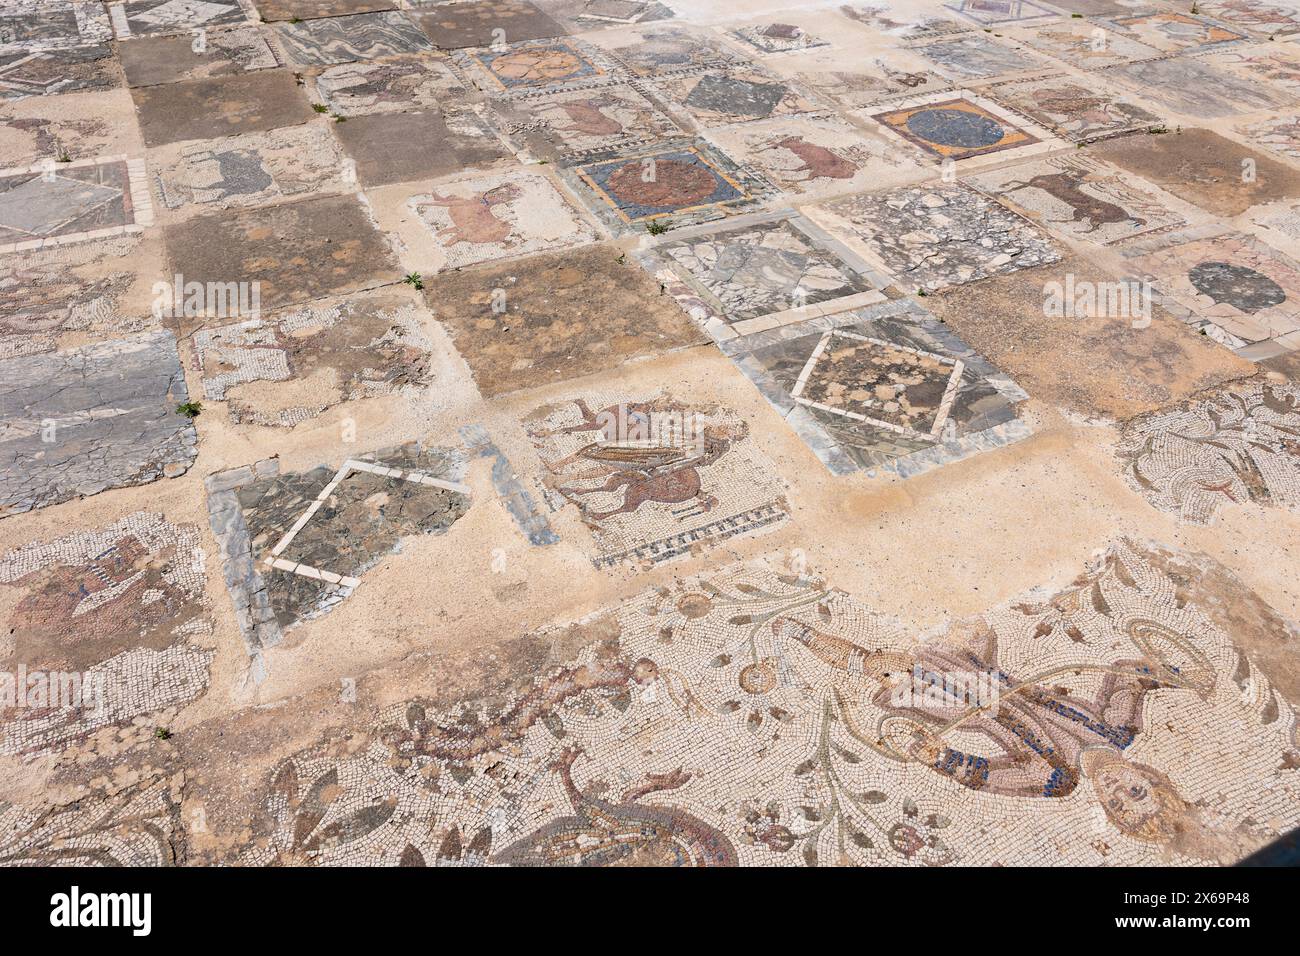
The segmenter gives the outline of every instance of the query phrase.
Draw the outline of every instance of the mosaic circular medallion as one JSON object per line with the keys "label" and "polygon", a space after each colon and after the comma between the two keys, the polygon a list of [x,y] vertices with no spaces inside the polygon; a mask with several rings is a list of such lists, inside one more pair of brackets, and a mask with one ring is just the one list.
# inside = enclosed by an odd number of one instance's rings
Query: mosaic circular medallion
{"label": "mosaic circular medallion", "polygon": [[682,160],[658,159],[652,172],[640,162],[634,161],[621,166],[609,176],[606,187],[610,194],[620,200],[646,207],[684,207],[707,201],[718,188],[717,180],[708,169],[698,164]]}
{"label": "mosaic circular medallion", "polygon": [[1282,304],[1287,298],[1286,292],[1275,282],[1267,276],[1252,268],[1219,261],[1205,261],[1189,270],[1188,277],[1197,291],[1210,297],[1217,303],[1228,303],[1242,312],[1253,313]]}
{"label": "mosaic circular medallion", "polygon": [[936,145],[965,148],[979,148],[995,145],[1003,139],[1005,132],[1002,126],[988,117],[965,110],[937,108],[917,112],[907,118],[906,125],[913,134]]}

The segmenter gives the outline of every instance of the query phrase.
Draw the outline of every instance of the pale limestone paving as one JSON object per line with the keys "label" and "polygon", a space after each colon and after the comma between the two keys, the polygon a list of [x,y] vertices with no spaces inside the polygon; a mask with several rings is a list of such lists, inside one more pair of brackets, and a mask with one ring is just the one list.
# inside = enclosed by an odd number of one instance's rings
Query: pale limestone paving
{"label": "pale limestone paving", "polygon": [[157,331],[70,351],[8,359],[0,363],[0,515],[10,515],[119,487],[143,484],[184,474],[197,455],[195,427],[175,407],[189,400],[173,334]]}

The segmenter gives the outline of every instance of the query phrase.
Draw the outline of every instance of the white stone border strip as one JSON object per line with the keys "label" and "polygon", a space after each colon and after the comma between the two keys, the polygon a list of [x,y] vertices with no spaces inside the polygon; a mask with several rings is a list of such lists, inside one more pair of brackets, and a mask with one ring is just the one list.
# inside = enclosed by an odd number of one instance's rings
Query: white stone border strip
{"label": "white stone border strip", "polygon": [[307,509],[264,559],[264,563],[269,567],[348,588],[356,588],[360,583],[360,579],[313,567],[280,557],[296,535],[309,521],[342,481],[358,470],[382,476],[440,488],[467,496],[471,495],[471,489],[464,484],[442,480],[420,472],[406,471],[360,460],[347,459]]}

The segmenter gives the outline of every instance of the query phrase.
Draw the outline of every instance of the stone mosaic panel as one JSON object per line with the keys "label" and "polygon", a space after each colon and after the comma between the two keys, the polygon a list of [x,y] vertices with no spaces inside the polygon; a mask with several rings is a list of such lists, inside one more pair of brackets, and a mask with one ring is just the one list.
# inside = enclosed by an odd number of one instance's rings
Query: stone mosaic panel
{"label": "stone mosaic panel", "polygon": [[760,171],[788,193],[805,196],[825,195],[857,191],[879,185],[891,177],[906,177],[920,170],[919,155],[910,150],[900,150],[892,139],[865,133],[841,118],[832,116],[804,115],[739,125],[714,131],[709,136],[727,153],[746,165]]}
{"label": "stone mosaic panel", "polygon": [[1271,46],[1244,48],[1231,48],[1223,52],[1212,54],[1207,61],[1250,79],[1263,80],[1276,87],[1293,95],[1300,94],[1300,49],[1292,46]]}
{"label": "stone mosaic panel", "polygon": [[730,31],[730,35],[753,47],[762,54],[796,52],[829,45],[827,41],[808,33],[799,26],[786,23],[777,22],[769,24],[745,27]]}
{"label": "stone mosaic panel", "polygon": [[1261,376],[1206,392],[1169,409],[1144,415],[1125,424],[1117,450],[1126,480],[1153,506],[1194,524],[1210,524],[1225,507],[1254,504],[1300,511],[1300,386],[1270,382]]}
{"label": "stone mosaic panel", "polygon": [[616,233],[639,231],[650,221],[666,221],[677,227],[750,211],[772,191],[772,186],[737,166],[734,161],[701,139],[584,162],[566,169],[567,177],[589,207]]}
{"label": "stone mosaic panel", "polygon": [[117,157],[92,160],[50,161],[23,169],[0,170],[0,254],[137,233],[153,222],[152,204],[144,181],[144,162]]}
{"label": "stone mosaic panel", "polygon": [[419,19],[422,28],[438,48],[445,50],[508,44],[524,41],[563,36],[568,31],[534,4],[525,0],[485,0],[477,3],[457,3],[421,7]]}
{"label": "stone mosaic panel", "polygon": [[182,706],[205,692],[213,653],[191,642],[190,638],[204,638],[212,631],[204,591],[203,553],[195,526],[170,524],[161,514],[137,512],[103,529],[77,532],[46,542],[34,542],[0,556],[0,589],[14,596],[6,625],[5,672],[12,675],[22,666],[28,675],[56,673],[80,675],[79,692],[66,699],[52,688],[45,706],[0,707],[0,752],[27,756],[59,748],[102,727],[127,724],[135,718]]}
{"label": "stone mosaic panel", "polygon": [[279,474],[274,461],[211,475],[207,480],[209,517],[222,551],[225,577],[250,654],[257,658],[262,649],[278,643],[288,628],[326,613],[361,586],[363,576],[384,558],[400,550],[402,538],[443,533],[469,509],[469,490],[459,482],[464,462],[447,450],[410,443],[345,460],[340,466],[321,465],[307,472]]}
{"label": "stone mosaic panel", "polygon": [[970,185],[1010,206],[1034,221],[1073,238],[1105,246],[1159,231],[1166,231],[1186,225],[1185,221],[1143,183],[1113,167],[1082,156],[1066,156],[1044,159],[969,176],[965,181]]}
{"label": "stone mosaic panel", "polygon": [[546,11],[549,16],[571,28],[575,32],[585,32],[590,30],[655,22],[673,18],[677,15],[669,6],[656,0],[550,0],[546,4]]}
{"label": "stone mosaic panel", "polygon": [[1042,136],[1026,121],[1006,113],[989,101],[960,90],[953,95],[940,93],[901,102],[886,111],[868,113],[871,119],[907,142],[936,157],[956,161],[994,153],[1031,147],[1041,142]]}
{"label": "stone mosaic panel", "polygon": [[1155,280],[1158,290],[1191,311],[1187,321],[1229,347],[1240,349],[1256,343],[1274,343],[1277,351],[1300,346],[1300,264],[1247,234],[1226,232],[1214,225],[1134,247],[1130,253],[1130,267]]}
{"label": "stone mosaic panel", "polygon": [[917,46],[915,52],[932,62],[940,73],[954,80],[967,82],[1032,71],[1043,71],[1049,67],[1048,62],[999,43],[982,34],[971,34]]}
{"label": "stone mosaic panel", "polygon": [[872,62],[870,71],[830,70],[797,73],[794,78],[805,88],[813,91],[824,100],[851,109],[866,107],[908,94],[929,93],[950,89],[953,83],[931,70],[916,67],[909,62],[903,64],[880,56]]}
{"label": "stone mosaic panel", "polygon": [[598,237],[579,212],[544,174],[512,172],[436,184],[431,192],[411,197],[406,205],[428,231],[443,258],[442,268],[457,268],[492,259],[520,256],[592,243]]}
{"label": "stone mosaic panel", "polygon": [[516,96],[544,90],[601,85],[610,82],[619,75],[615,65],[593,46],[574,39],[558,38],[495,46],[456,54],[455,60],[483,91],[491,95]]}
{"label": "stone mosaic panel", "polygon": [[401,5],[397,0],[256,0],[257,11],[264,21],[285,21],[314,19],[392,10]]}
{"label": "stone mosaic panel", "polygon": [[1300,158],[1300,120],[1293,115],[1264,120],[1239,127],[1239,131],[1257,146],[1288,157]]}
{"label": "stone mosaic panel", "polygon": [[681,232],[681,237],[658,243],[642,257],[644,262],[681,306],[718,341],[727,338],[881,301],[886,280],[840,243],[805,218],[791,214],[779,214],[742,225],[706,226]]}
{"label": "stone mosaic panel", "polygon": [[618,84],[591,89],[565,90],[501,102],[495,118],[521,153],[546,159],[578,157],[608,150],[632,148],[683,135],[682,128],[630,84]]}
{"label": "stone mosaic panel", "polygon": [[672,25],[655,25],[644,29],[634,37],[628,37],[626,43],[620,43],[607,49],[623,67],[638,77],[655,78],[737,65],[742,59],[726,48],[716,39],[704,33]]}
{"label": "stone mosaic panel", "polygon": [[188,140],[209,140],[222,136],[258,132],[305,123],[314,116],[307,99],[292,73],[286,69],[261,72],[235,74],[132,89],[131,94],[136,104],[140,129],[147,147],[155,147]]}
{"label": "stone mosaic panel", "polygon": [[739,67],[721,71],[708,71],[664,78],[655,83],[655,93],[681,112],[703,127],[713,127],[805,112],[819,108],[817,103],[790,81],[757,67]]}
{"label": "stone mosaic panel", "polygon": [[128,0],[122,3],[110,3],[107,8],[116,38],[121,41],[130,37],[184,33],[218,26],[247,23],[251,20],[250,11],[238,0]]}
{"label": "stone mosaic panel", "polygon": [[0,7],[0,53],[35,53],[101,44],[112,38],[112,31],[107,14],[100,3],[87,0],[53,0],[6,0]]}
{"label": "stone mosaic panel", "polygon": [[320,301],[265,318],[197,331],[193,336],[194,358],[201,375],[204,400],[225,402],[232,422],[291,427],[343,402],[399,394],[410,394],[431,384],[430,345],[420,325],[424,312],[404,297],[378,294]]}
{"label": "stone mosaic panel", "polygon": [[175,215],[184,216],[215,209],[260,206],[281,200],[350,188],[342,171],[343,154],[329,130],[319,125],[306,125],[203,142],[190,142],[153,151],[152,156],[162,207]]}
{"label": "stone mosaic panel", "polygon": [[771,464],[752,446],[748,423],[732,411],[716,407],[690,408],[667,395],[647,396],[599,394],[537,409],[524,423],[545,468],[545,498],[553,510],[574,510],[593,536],[596,568],[628,563],[646,566],[697,553],[737,535],[751,534],[784,522],[789,517],[781,482]]}
{"label": "stone mosaic panel", "polygon": [[482,266],[470,271],[445,273],[425,283],[425,300],[452,336],[457,349],[468,365],[480,392],[489,397],[521,389],[559,382],[619,366],[623,361],[697,344],[707,340],[643,270],[624,253],[602,244],[571,251],[539,255],[523,260]]}
{"label": "stone mosaic panel", "polygon": [[1198,52],[1221,45],[1248,39],[1247,35],[1201,17],[1179,12],[1154,12],[1115,18],[1108,22],[1144,43],[1161,51],[1180,52]]}
{"label": "stone mosaic panel", "polygon": [[1123,33],[1104,30],[1092,21],[1070,19],[1041,27],[1025,33],[1024,40],[1034,49],[1083,70],[1094,70],[1161,55],[1161,48],[1149,45]]}
{"label": "stone mosaic panel", "polygon": [[258,283],[261,308],[270,309],[327,295],[351,292],[397,281],[403,275],[386,239],[375,227],[365,207],[353,196],[343,195],[309,199],[252,210],[235,210],[199,216],[166,228],[166,241],[173,271],[189,282]]}
{"label": "stone mosaic panel", "polygon": [[1031,224],[959,183],[903,188],[880,194],[853,197],[825,206],[827,211],[847,222],[904,288],[934,290],[1057,260],[1061,257],[1053,243]]}
{"label": "stone mosaic panel", "polygon": [[1017,406],[1029,397],[1013,382],[917,305],[901,301],[762,331],[721,342],[721,346],[833,474],[881,471],[907,477],[1026,437],[1031,430],[1018,416]]}
{"label": "stone mosaic panel", "polygon": [[154,332],[62,352],[0,360],[0,518],[115,488],[146,484],[162,477],[177,477],[185,472],[195,457],[197,439],[190,421],[175,411],[188,397],[173,334]]}
{"label": "stone mosaic panel", "polygon": [[997,101],[1072,141],[1081,142],[1162,126],[1163,122],[1157,115],[1114,93],[1088,85],[1073,77],[1054,78],[1012,82],[986,88],[985,92]]}
{"label": "stone mosaic panel", "polygon": [[281,24],[276,25],[280,42],[291,62],[303,67],[323,66],[402,55],[432,52],[434,48],[427,38],[405,13],[393,11]]}
{"label": "stone mosaic panel", "polygon": [[944,6],[981,26],[1020,26],[1060,17],[1059,13],[1049,8],[1024,0],[957,0]]}
{"label": "stone mosaic panel", "polygon": [[118,43],[118,52],[129,86],[136,87],[241,74],[283,66],[280,57],[268,40],[269,33],[264,28],[250,26],[209,31],[204,30],[201,37],[193,35],[147,37]]}
{"label": "stone mosaic panel", "polygon": [[[1158,553],[1121,541],[1105,549],[1070,586],[1046,598],[1038,593],[918,636],[822,581],[757,565],[735,565],[655,589],[599,616],[583,632],[583,642],[501,701],[478,698],[453,707],[420,698],[395,704],[347,754],[323,741],[279,763],[266,777],[258,826],[270,839],[251,845],[238,862],[331,865],[848,865],[967,866],[1232,862],[1296,825],[1294,713],[1238,647],[1206,594]],[[925,689],[933,677],[955,671],[980,674],[999,688],[994,709],[966,703],[958,690]],[[544,648],[562,640],[558,628],[536,637]],[[1233,579],[1232,596],[1261,603]]]}
{"label": "stone mosaic panel", "polygon": [[1246,29],[1262,36],[1290,36],[1300,32],[1300,11],[1263,0],[1209,0],[1197,4],[1198,11],[1206,15]]}
{"label": "stone mosaic panel", "polygon": [[911,4],[898,4],[880,1],[869,3],[846,3],[840,5],[839,12],[849,19],[863,24],[877,31],[888,34],[909,42],[921,42],[932,39],[970,33],[972,28],[957,18],[946,16],[937,16],[913,9]]}
{"label": "stone mosaic panel", "polygon": [[102,44],[62,50],[28,52],[24,50],[0,51],[0,100],[15,100],[33,96],[51,96],[64,93],[99,92],[116,88],[120,83],[120,76],[109,45]]}
{"label": "stone mosaic panel", "polygon": [[335,126],[334,133],[348,154],[356,180],[364,187],[425,180],[503,165],[514,162],[506,146],[483,118],[471,109],[448,109],[417,112],[372,114],[353,118],[345,125]]}
{"label": "stone mosaic panel", "polygon": [[431,109],[464,104],[469,91],[467,85],[448,67],[437,61],[412,59],[375,63],[352,63],[331,67],[321,72],[315,81],[317,93],[333,114],[350,117],[362,115]]}
{"label": "stone mosaic panel", "polygon": [[1107,76],[1171,110],[1193,117],[1216,118],[1281,107],[1287,102],[1285,98],[1262,84],[1249,82],[1190,59],[1174,58],[1137,62],[1115,67],[1108,71]]}

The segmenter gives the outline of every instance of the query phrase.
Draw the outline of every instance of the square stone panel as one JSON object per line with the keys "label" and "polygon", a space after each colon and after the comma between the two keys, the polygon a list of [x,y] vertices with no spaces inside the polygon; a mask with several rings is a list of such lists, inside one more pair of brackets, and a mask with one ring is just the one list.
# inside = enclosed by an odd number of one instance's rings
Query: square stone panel
{"label": "square stone panel", "polygon": [[113,37],[108,17],[100,3],[89,0],[72,0],[66,3],[59,0],[7,0],[0,7],[0,53],[20,52],[32,53],[102,44]]}
{"label": "square stone panel", "polygon": [[1198,12],[1225,22],[1231,25],[1243,27],[1261,36],[1289,36],[1300,32],[1300,11],[1278,4],[1270,3],[1265,0],[1208,0],[1197,4]]}
{"label": "square stone panel", "polygon": [[1255,123],[1239,125],[1236,129],[1254,144],[1271,152],[1296,159],[1300,159],[1300,118],[1293,114],[1286,116],[1263,120]]}
{"label": "square stone panel", "polygon": [[887,278],[872,271],[863,261],[804,217],[790,214],[779,214],[751,224],[697,227],[681,237],[662,240],[642,255],[647,268],[660,279],[685,312],[691,315],[718,340],[882,301]]}
{"label": "square stone panel", "polygon": [[760,68],[743,67],[724,71],[712,71],[687,75],[665,77],[655,83],[655,93],[704,128],[817,110],[819,106],[792,82]]}
{"label": "square stone panel", "polygon": [[480,0],[474,3],[457,3],[420,8],[419,21],[423,30],[439,49],[448,50],[508,44],[567,35],[569,31],[528,0]]}
{"label": "square stone panel", "polygon": [[442,177],[456,172],[491,167],[511,154],[484,121],[476,114],[465,109],[453,112],[438,111],[389,113],[358,116],[336,126],[334,131],[355,164],[357,180],[365,187]]}
{"label": "square stone panel", "polygon": [[1031,146],[1039,141],[1009,117],[998,114],[968,96],[945,98],[943,94],[936,94],[923,101],[872,114],[871,118],[908,142],[930,154],[943,159],[960,160],[991,153]]}
{"label": "square stone panel", "polygon": [[561,254],[545,254],[514,262],[488,265],[470,271],[447,273],[425,283],[425,299],[440,321],[449,329],[458,350],[468,363],[480,391],[487,396],[563,381],[614,367],[626,360],[698,344],[706,338],[642,270],[611,247],[592,246]]}
{"label": "square stone panel", "polygon": [[260,306],[268,309],[329,294],[354,291],[396,281],[402,274],[383,235],[378,232],[362,204],[353,195],[312,199],[254,210],[242,210],[202,216],[166,228],[166,240],[173,273],[183,275],[187,282],[260,282]]}
{"label": "square stone panel", "polygon": [[430,273],[491,260],[559,250],[596,241],[597,234],[577,208],[544,173],[521,170],[430,184],[428,192],[421,192],[402,201],[402,217],[409,221],[416,234],[403,233],[403,223],[393,227],[402,237],[422,272]]}
{"label": "square stone panel", "polygon": [[144,182],[144,163],[111,158],[48,164],[16,170],[0,170],[0,253],[137,232],[153,221],[152,207]]}
{"label": "square stone panel", "polygon": [[717,39],[705,33],[673,25],[651,25],[630,36],[621,35],[617,41],[609,41],[606,50],[635,76],[652,79],[670,75],[739,65],[744,62],[742,58],[722,45]]}
{"label": "square stone panel", "polygon": [[1108,22],[1143,43],[1162,51],[1178,52],[1189,51],[1197,52],[1220,45],[1250,39],[1246,33],[1233,30],[1204,18],[1180,12],[1154,12],[1131,16],[1113,18]]}
{"label": "square stone panel", "polygon": [[[1219,216],[1236,216],[1258,203],[1265,203],[1300,195],[1300,173],[1290,167],[1208,130],[1184,129],[1182,133],[1118,138],[1098,144],[1093,148],[1097,156],[1148,180],[1176,196]],[[1257,173],[1253,182],[1243,182],[1242,160],[1251,160]]]}
{"label": "square stone panel", "polygon": [[566,25],[575,33],[613,27],[626,26],[672,19],[676,15],[671,8],[657,0],[545,0],[545,12],[554,19]]}
{"label": "square stone panel", "polygon": [[1161,55],[1161,50],[1122,32],[1105,30],[1092,21],[1070,19],[1024,31],[1023,37],[1026,43],[1037,50],[1082,70],[1094,70]]}
{"label": "square stone panel", "polygon": [[470,98],[471,87],[440,61],[424,59],[409,59],[374,63],[352,63],[330,67],[319,74],[315,80],[317,94],[333,114],[350,117],[371,114],[465,106]]}
{"label": "square stone panel", "polygon": [[940,73],[958,81],[982,80],[1007,75],[1050,69],[1050,63],[999,43],[982,33],[941,40],[914,48],[915,52],[932,62]]}
{"label": "square stone panel", "polygon": [[1248,357],[1263,357],[1300,347],[1300,264],[1248,234],[1225,232],[1213,225],[1138,246],[1128,252],[1130,267],[1145,278],[1153,278],[1159,290],[1187,310],[1186,321],[1210,337]]}
{"label": "square stone panel", "polygon": [[1071,141],[1082,142],[1159,126],[1164,124],[1158,116],[1120,96],[1072,77],[1018,81],[986,87],[984,92],[994,100],[1028,117]]}
{"label": "square stone panel", "polygon": [[823,207],[828,213],[846,220],[905,290],[916,288],[931,291],[1054,261],[1061,258],[1053,243],[1031,224],[961,184],[938,184],[918,187],[907,187],[880,194],[852,197]]}
{"label": "square stone panel", "polygon": [[762,53],[780,53],[801,51],[829,45],[828,41],[809,34],[799,26],[786,23],[775,22],[767,25],[745,27],[730,31],[731,35]]}
{"label": "square stone panel", "polygon": [[188,419],[176,412],[176,405],[188,400],[174,335],[160,331],[69,351],[9,359],[0,363],[0,516],[10,515],[115,488],[146,484],[162,477],[176,477],[186,471],[196,455],[196,434]]}
{"label": "square stone panel", "polygon": [[1061,17],[1059,12],[1026,0],[957,0],[944,5],[949,9],[982,26],[1017,26]]}
{"label": "square stone panel", "polygon": [[33,52],[14,50],[0,53],[0,100],[14,100],[32,96],[51,96],[62,93],[91,92],[114,89],[121,84],[121,74],[109,46],[101,44],[64,50]]}
{"label": "square stone panel", "polygon": [[569,87],[606,84],[618,76],[618,71],[614,64],[593,46],[569,37],[529,41],[455,53],[454,60],[486,94],[497,96],[516,96]]}
{"label": "square stone panel", "polygon": [[860,311],[827,316],[727,340],[720,345],[820,459],[835,474],[878,469],[907,477],[1025,437],[1030,429],[1019,419],[1017,406],[1029,396],[918,305],[904,299]]}
{"label": "square stone panel", "polygon": [[1130,4],[1121,0],[1054,0],[1053,5],[1072,14],[1076,13],[1086,16],[1102,16],[1127,13],[1133,9]]}
{"label": "square stone panel", "polygon": [[541,93],[513,100],[502,100],[495,107],[495,121],[508,135],[518,151],[531,157],[549,160],[582,156],[606,150],[632,148],[683,135],[683,130],[647,98],[630,85],[618,84],[594,88]]}
{"label": "square stone panel", "polygon": [[162,208],[172,214],[169,218],[176,219],[218,209],[258,206],[324,192],[336,192],[352,188],[354,181],[345,176],[343,152],[324,124],[307,124],[259,133],[252,133],[213,141],[187,142],[158,149],[151,152]]}
{"label": "square stone panel", "polygon": [[1131,63],[1115,67],[1107,71],[1107,76],[1147,98],[1171,110],[1193,117],[1216,118],[1287,106],[1291,99],[1260,83],[1247,81],[1188,58],[1171,58]]}
{"label": "square stone panel", "polygon": [[129,86],[137,87],[239,74],[282,66],[279,56],[268,41],[268,33],[263,27],[249,27],[205,32],[200,51],[195,49],[195,37],[190,35],[139,38],[118,43],[118,52]]}
{"label": "square stone panel", "polygon": [[[1147,321],[1140,316],[1101,314],[1100,310],[1050,313],[1045,307],[1049,287],[1063,288],[1071,276],[1076,290],[1108,288],[1125,279],[1125,275],[1076,256],[1054,263],[945,289],[924,299],[924,306],[957,335],[1022,386],[1035,399],[1066,410],[1086,420],[1126,419],[1180,400],[1199,390],[1253,373],[1253,366],[1181,322],[1156,302]],[[1064,361],[1062,356],[1086,355],[1087,361]]]}
{"label": "square stone panel", "polygon": [[752,210],[771,187],[742,170],[730,159],[700,139],[575,165],[565,171],[591,209],[616,232],[638,231],[651,220],[669,220],[676,225],[705,221]]}
{"label": "square stone panel", "polygon": [[811,90],[825,100],[849,109],[857,109],[906,95],[927,94],[952,88],[951,81],[924,66],[924,62],[908,51],[889,49],[866,64],[867,70],[833,69],[812,69],[796,73],[793,78],[804,88]]}
{"label": "square stone panel", "polygon": [[253,74],[233,75],[133,89],[141,130],[147,146],[159,146],[185,140],[206,140],[221,136],[263,131],[302,123],[314,117],[307,99],[292,73],[284,69]]}
{"label": "square stone panel", "polygon": [[116,38],[122,40],[135,36],[162,35],[184,33],[218,26],[247,23],[251,20],[250,11],[238,0],[126,0],[126,2],[109,4],[108,9]]}
{"label": "square stone panel", "polygon": [[34,166],[45,162],[61,166],[67,163],[113,156],[139,156],[144,148],[134,120],[133,100],[127,90],[115,89],[96,93],[75,93],[54,97],[29,97],[5,103],[0,110],[0,168]]}
{"label": "square stone panel", "polygon": [[967,177],[968,184],[1012,207],[1033,221],[1072,238],[1103,245],[1114,244],[1159,231],[1166,231],[1186,225],[1185,221],[1143,183],[1113,167],[1084,156],[1066,155],[1008,167]]}
{"label": "square stone panel", "polygon": [[315,19],[393,10],[402,5],[396,0],[253,0],[262,19],[267,22]]}
{"label": "square stone panel", "polygon": [[421,327],[429,314],[413,301],[390,292],[321,300],[259,319],[198,331],[193,336],[196,363],[201,373],[204,400],[225,402],[232,422],[287,427],[312,419],[339,403],[417,391],[432,382],[431,347]]}
{"label": "square stone panel", "polygon": [[732,537],[762,532],[786,521],[789,511],[774,466],[753,446],[748,423],[737,413],[722,407],[689,407],[666,395],[634,395],[605,392],[539,408],[525,419],[525,426],[545,468],[544,495],[552,510],[575,512],[595,540],[594,566],[604,568],[627,562],[645,568],[713,546]]}
{"label": "square stone panel", "polygon": [[432,52],[434,48],[413,21],[405,13],[397,11],[361,14],[335,18],[276,24],[280,40],[289,59],[300,67],[322,66],[411,54]]}
{"label": "square stone panel", "polygon": [[1300,47],[1293,43],[1282,45],[1271,45],[1246,48],[1234,47],[1224,51],[1214,53],[1207,57],[1207,62],[1252,80],[1265,80],[1271,85],[1294,96],[1300,95]]}

